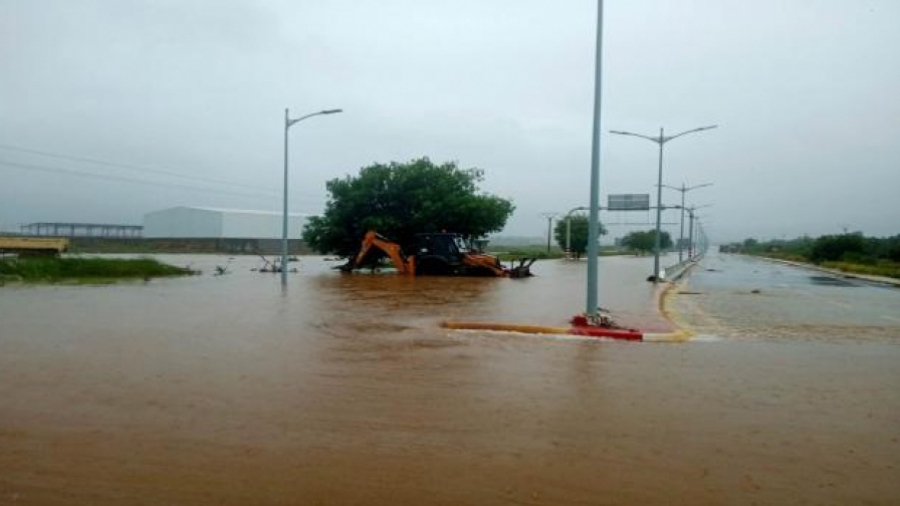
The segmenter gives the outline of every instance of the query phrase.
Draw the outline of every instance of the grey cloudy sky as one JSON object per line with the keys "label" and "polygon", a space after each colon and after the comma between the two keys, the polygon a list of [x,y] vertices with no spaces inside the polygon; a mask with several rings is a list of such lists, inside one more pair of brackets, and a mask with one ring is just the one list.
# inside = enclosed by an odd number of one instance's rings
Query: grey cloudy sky
{"label": "grey cloudy sky", "polygon": [[[291,129],[292,210],[316,214],[324,207],[326,180],[347,175],[372,162],[405,161],[419,156],[485,169],[484,189],[515,201],[517,208],[505,234],[540,236],[547,225],[541,214],[588,204],[596,1],[424,0],[184,1],[3,0],[0,13],[0,228],[16,230],[19,223],[50,221],[140,223],[143,213],[178,205],[280,210],[284,107],[296,115],[334,107],[344,108],[344,114],[309,119]],[[605,2],[601,193],[655,193],[657,149],[650,141],[607,134],[611,128],[655,135],[661,125],[673,133],[712,123],[721,127],[667,143],[664,184],[716,183],[688,194],[688,202],[714,205],[702,211],[713,241],[838,233],[845,228],[875,235],[899,234],[900,202],[900,3],[895,0],[761,0],[614,0]],[[609,222],[650,220],[649,214],[602,214]],[[676,204],[681,195],[665,189],[663,203]],[[116,162],[116,166],[90,163],[72,157]],[[67,156],[52,158],[22,149]],[[631,229],[615,225],[614,235]]]}

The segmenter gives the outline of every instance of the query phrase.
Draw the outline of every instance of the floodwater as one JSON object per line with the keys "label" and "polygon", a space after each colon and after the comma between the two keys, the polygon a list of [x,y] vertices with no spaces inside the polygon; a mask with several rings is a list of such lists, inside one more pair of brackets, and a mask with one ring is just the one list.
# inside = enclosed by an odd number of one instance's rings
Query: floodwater
{"label": "floodwater", "polygon": [[[409,278],[385,274],[340,275],[319,258],[303,258],[284,292],[276,276],[249,271],[262,263],[251,257],[173,256],[164,260],[205,270],[204,276],[103,286],[0,287],[0,504],[242,504],[394,505],[399,504],[584,504],[897,504],[900,500],[900,322],[879,318],[874,338],[848,334],[839,339],[824,332],[828,326],[862,328],[873,318],[900,314],[897,292],[882,289],[870,298],[884,306],[849,323],[836,316],[811,333],[791,332],[766,337],[766,329],[786,325],[753,323],[779,314],[727,299],[748,300],[756,275],[769,273],[765,264],[750,268],[714,257],[703,263],[683,290],[704,293],[669,297],[675,318],[699,335],[687,343],[635,343],[439,329],[441,319],[458,319],[561,325],[584,305],[584,264],[548,261],[535,264],[536,278],[524,279]],[[653,259],[605,258],[601,260],[601,303],[626,324],[664,331],[669,325],[655,312],[656,292],[644,280]],[[816,289],[855,290],[835,299],[844,305],[872,287],[816,285],[800,288],[830,301]],[[832,315],[837,311],[804,309],[788,315]],[[761,285],[758,299],[784,304]],[[229,275],[212,277],[213,267],[228,264]],[[805,316],[790,316],[787,326],[808,324]]]}

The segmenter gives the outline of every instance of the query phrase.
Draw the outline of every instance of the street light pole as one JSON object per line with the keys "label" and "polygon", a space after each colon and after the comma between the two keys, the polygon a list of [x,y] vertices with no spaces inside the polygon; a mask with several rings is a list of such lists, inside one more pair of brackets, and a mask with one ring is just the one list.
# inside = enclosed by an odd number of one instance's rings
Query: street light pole
{"label": "street light pole", "polygon": [[706,236],[705,232],[703,228],[703,223],[700,216],[695,215],[696,221],[696,234],[697,238],[696,243],[695,252],[697,256],[701,256],[705,252],[706,248]]}
{"label": "street light pole", "polygon": [[288,131],[291,126],[301,121],[314,116],[341,113],[343,109],[337,109],[323,110],[293,119],[289,118],[289,111],[286,107],[285,112],[284,143],[283,207],[282,240],[281,271],[281,282],[284,287],[287,283],[288,243]]}
{"label": "street light pole", "polygon": [[688,134],[716,128],[717,124],[688,130],[671,136],[665,136],[663,128],[661,126],[659,137],[655,137],[624,131],[611,130],[610,133],[621,135],[625,135],[638,137],[646,139],[659,145],[659,154],[657,196],[656,231],[655,243],[654,270],[651,278],[654,283],[658,283],[660,268],[659,261],[660,257],[661,241],[661,213],[663,206],[661,202],[662,177],[663,157],[663,148],[664,144],[674,139]]}
{"label": "street light pole", "polygon": [[678,245],[679,253],[679,263],[682,263],[683,259],[684,220],[685,208],[685,192],[712,185],[714,183],[705,183],[689,187],[686,187],[684,182],[681,187],[676,187],[665,184],[661,186],[681,192],[681,213],[680,226],[679,247]]}
{"label": "street light pole", "polygon": [[688,256],[689,260],[693,260],[694,249],[693,244],[694,236],[693,238],[694,230],[694,213],[693,209],[689,209],[690,224],[689,231],[689,241]]}
{"label": "street light pole", "polygon": [[705,205],[686,207],[681,206],[684,211],[688,212],[690,221],[689,222],[688,258],[688,260],[692,260],[694,256],[694,223],[696,218],[699,228],[699,219],[696,215],[696,210],[709,207],[712,205],[710,204],[703,204]]}
{"label": "street light pole", "polygon": [[587,281],[586,314],[590,317],[598,316],[598,254],[599,210],[600,198],[599,194],[600,174],[600,152],[602,80],[602,66],[603,0],[598,0],[597,7],[597,22],[595,60],[594,103],[592,126],[592,144],[588,236],[587,253],[588,258],[587,273]]}
{"label": "street light pole", "polygon": [[661,239],[661,214],[663,206],[661,199],[663,158],[664,134],[664,130],[660,126],[659,144],[657,198],[656,220],[654,250],[654,261],[653,282],[656,283],[659,277],[660,267]]}

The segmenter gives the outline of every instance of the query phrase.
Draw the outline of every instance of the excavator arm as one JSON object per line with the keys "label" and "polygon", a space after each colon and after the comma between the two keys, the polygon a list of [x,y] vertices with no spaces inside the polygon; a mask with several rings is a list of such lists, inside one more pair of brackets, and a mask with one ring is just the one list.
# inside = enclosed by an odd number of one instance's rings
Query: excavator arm
{"label": "excavator arm", "polygon": [[368,254],[372,248],[377,248],[383,252],[388,256],[399,273],[406,274],[415,274],[415,263],[413,258],[406,260],[399,245],[387,239],[374,231],[368,231],[364,237],[360,250],[354,258],[345,266],[345,270],[352,270],[360,267]]}
{"label": "excavator arm", "polygon": [[344,265],[339,268],[345,271],[351,271],[364,265],[373,248],[379,250],[389,257],[398,273],[410,275],[459,275],[521,278],[531,276],[530,267],[535,259],[520,259],[518,264],[507,268],[494,256],[481,253],[459,242],[459,235],[446,233],[428,233],[418,234],[415,254],[406,255],[398,244],[372,230],[365,234],[358,253]]}

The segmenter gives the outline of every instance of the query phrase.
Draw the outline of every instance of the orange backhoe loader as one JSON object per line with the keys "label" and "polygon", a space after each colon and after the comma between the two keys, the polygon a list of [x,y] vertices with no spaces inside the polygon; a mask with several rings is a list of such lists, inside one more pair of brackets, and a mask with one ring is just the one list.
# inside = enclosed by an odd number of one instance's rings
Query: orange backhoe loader
{"label": "orange backhoe loader", "polygon": [[359,252],[340,268],[347,272],[371,265],[382,256],[387,256],[399,273],[413,275],[449,275],[505,277],[518,278],[531,276],[530,267],[536,259],[520,259],[517,264],[510,267],[503,266],[497,257],[479,252],[470,246],[461,235],[452,233],[427,233],[415,234],[413,247],[406,251],[398,244],[387,239],[374,231],[369,231],[364,237]]}

